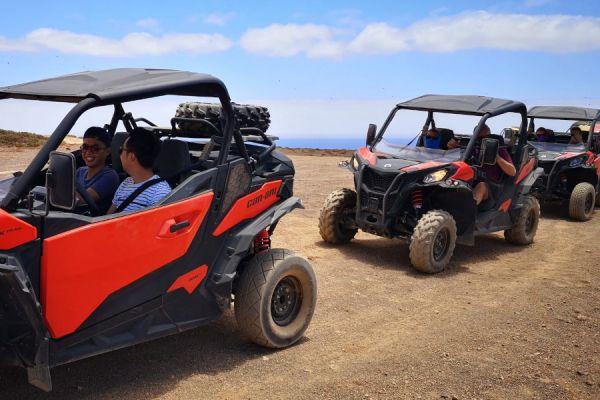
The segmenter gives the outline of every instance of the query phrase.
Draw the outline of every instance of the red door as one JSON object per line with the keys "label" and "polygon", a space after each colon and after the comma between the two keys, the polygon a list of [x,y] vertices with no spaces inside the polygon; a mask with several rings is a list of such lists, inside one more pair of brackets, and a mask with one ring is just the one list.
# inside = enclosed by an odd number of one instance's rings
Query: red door
{"label": "red door", "polygon": [[[179,202],[91,224],[62,233],[44,240],[41,270],[41,300],[46,324],[53,338],[59,338],[74,332],[112,293],[133,283],[142,277],[183,256],[188,249],[211,205],[214,193],[208,192]],[[140,303],[149,300],[140,298]]]}

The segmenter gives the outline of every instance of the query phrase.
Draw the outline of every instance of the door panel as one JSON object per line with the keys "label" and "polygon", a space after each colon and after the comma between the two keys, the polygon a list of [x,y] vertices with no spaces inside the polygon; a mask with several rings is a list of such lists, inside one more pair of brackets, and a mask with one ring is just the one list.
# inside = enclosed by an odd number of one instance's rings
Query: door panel
{"label": "door panel", "polygon": [[[110,294],[136,281],[142,277],[185,255],[211,206],[213,195],[212,191],[179,202],[148,210],[83,226],[57,235],[44,240],[41,270],[41,294],[45,320],[52,337],[59,338],[74,332]],[[137,304],[150,300],[140,298]]]}

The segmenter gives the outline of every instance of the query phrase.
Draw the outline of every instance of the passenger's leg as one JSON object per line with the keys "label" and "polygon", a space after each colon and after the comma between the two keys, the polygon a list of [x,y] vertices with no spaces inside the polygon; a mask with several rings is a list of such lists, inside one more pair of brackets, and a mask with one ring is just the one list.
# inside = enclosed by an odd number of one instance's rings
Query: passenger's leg
{"label": "passenger's leg", "polygon": [[481,204],[484,201],[489,197],[489,190],[488,185],[484,182],[479,182],[475,187],[473,190],[473,196],[475,200],[477,205]]}

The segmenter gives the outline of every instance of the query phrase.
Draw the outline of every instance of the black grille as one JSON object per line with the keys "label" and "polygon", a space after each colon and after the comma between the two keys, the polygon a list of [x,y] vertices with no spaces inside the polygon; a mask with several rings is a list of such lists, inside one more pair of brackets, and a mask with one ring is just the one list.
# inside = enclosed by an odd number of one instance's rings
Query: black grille
{"label": "black grille", "polygon": [[379,173],[370,168],[366,167],[363,172],[362,182],[370,189],[382,192],[384,192],[388,190],[397,175],[396,173]]}

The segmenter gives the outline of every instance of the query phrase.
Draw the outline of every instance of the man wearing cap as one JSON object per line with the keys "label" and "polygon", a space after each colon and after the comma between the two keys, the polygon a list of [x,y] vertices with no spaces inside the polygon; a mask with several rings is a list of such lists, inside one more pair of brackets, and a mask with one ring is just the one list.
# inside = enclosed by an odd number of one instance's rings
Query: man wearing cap
{"label": "man wearing cap", "polygon": [[106,213],[111,204],[111,201],[120,182],[119,177],[116,171],[106,165],[107,158],[111,153],[111,138],[108,132],[104,129],[100,127],[91,127],[84,132],[83,143],[80,148],[82,157],[86,165],[76,170],[76,182],[87,191],[90,196],[95,202],[102,214]]}

